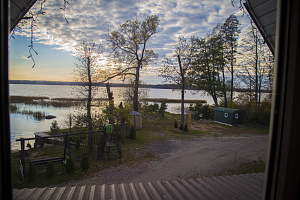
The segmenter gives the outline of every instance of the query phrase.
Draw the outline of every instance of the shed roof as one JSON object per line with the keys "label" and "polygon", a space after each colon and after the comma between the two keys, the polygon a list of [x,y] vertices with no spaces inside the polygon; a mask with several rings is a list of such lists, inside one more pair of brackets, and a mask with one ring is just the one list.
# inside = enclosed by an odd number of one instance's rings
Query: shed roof
{"label": "shed roof", "polygon": [[218,111],[222,112],[233,113],[236,111],[243,111],[240,109],[234,109],[221,107],[217,107],[213,109],[215,110],[213,111]]}
{"label": "shed roof", "polygon": [[136,111],[133,111],[129,114],[132,115],[137,116],[142,115],[140,113]]}

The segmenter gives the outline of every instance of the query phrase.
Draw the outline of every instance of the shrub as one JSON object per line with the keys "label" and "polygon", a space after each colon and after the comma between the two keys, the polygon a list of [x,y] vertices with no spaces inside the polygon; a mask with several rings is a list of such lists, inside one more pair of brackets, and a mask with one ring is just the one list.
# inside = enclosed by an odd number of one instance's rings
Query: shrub
{"label": "shrub", "polygon": [[183,125],[181,123],[179,129],[182,130],[183,130]]}
{"label": "shrub", "polygon": [[88,157],[83,157],[81,163],[81,167],[82,171],[87,171],[89,168],[89,162]]}
{"label": "shrub", "polygon": [[186,123],[183,130],[184,132],[188,132],[188,125]]}
{"label": "shrub", "polygon": [[174,127],[174,128],[178,128],[178,125],[176,121],[175,120]]}
{"label": "shrub", "polygon": [[166,102],[164,102],[166,101],[162,102],[160,107],[158,111],[159,115],[161,115],[161,117],[164,117],[165,112],[167,108]]}
{"label": "shrub", "polygon": [[65,166],[66,172],[67,173],[73,173],[74,171],[74,164],[71,158],[69,158],[69,160],[68,158]]}
{"label": "shrub", "polygon": [[54,164],[52,162],[48,162],[46,170],[46,175],[48,179],[54,177],[55,175]]}
{"label": "shrub", "polygon": [[59,127],[57,122],[55,119],[51,124],[50,128],[51,134],[52,135],[57,135],[59,131],[60,127]]}
{"label": "shrub", "polygon": [[25,146],[28,147],[30,150],[32,147],[30,143],[29,143]]}
{"label": "shrub", "polygon": [[136,131],[134,126],[131,126],[129,137],[131,139],[136,139]]}
{"label": "shrub", "polygon": [[36,171],[34,166],[33,165],[29,165],[29,167],[27,173],[27,180],[30,182],[34,182],[36,179]]}

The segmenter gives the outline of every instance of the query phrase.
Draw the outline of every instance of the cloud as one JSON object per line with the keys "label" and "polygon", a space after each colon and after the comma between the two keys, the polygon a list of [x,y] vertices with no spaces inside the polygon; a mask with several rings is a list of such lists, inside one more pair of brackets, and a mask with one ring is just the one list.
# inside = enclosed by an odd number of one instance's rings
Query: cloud
{"label": "cloud", "polygon": [[21,59],[27,60],[31,60],[32,59],[28,58],[28,56],[21,56]]}
{"label": "cloud", "polygon": [[[110,31],[118,29],[119,25],[136,16],[141,20],[148,15],[154,14],[159,16],[160,21],[159,32],[151,38],[147,47],[153,49],[160,56],[170,54],[178,37],[189,37],[193,36],[204,37],[215,26],[219,23],[223,23],[230,14],[236,14],[243,24],[249,23],[249,19],[241,18],[242,14],[237,7],[233,7],[230,0],[197,0],[180,0],[176,1],[168,0],[103,0],[99,1],[91,0],[71,0],[64,11],[60,9],[63,5],[63,0],[47,0],[44,8],[45,14],[38,17],[34,31],[35,41],[49,45],[56,45],[59,50],[67,51],[72,55],[83,40],[87,41],[92,40],[97,43],[106,44],[105,35]],[[19,34],[29,36],[30,32],[27,26]],[[37,11],[39,7],[37,3],[34,7]],[[65,21],[65,16],[68,22]]]}

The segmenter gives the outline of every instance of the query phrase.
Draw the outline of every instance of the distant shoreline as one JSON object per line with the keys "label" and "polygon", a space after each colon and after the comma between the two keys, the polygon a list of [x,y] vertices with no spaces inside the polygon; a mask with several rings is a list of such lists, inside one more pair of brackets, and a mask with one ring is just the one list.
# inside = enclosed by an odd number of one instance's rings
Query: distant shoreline
{"label": "distant shoreline", "polygon": [[[81,82],[72,82],[54,81],[39,81],[21,80],[9,80],[9,84],[24,84],[43,85],[62,85],[77,86],[81,86],[84,84]],[[167,89],[177,89],[179,88],[175,85],[171,84],[140,84],[140,88],[148,88]],[[110,83],[110,87],[131,87],[131,85],[130,84],[120,83]],[[106,87],[106,83],[95,83],[96,86],[102,87]],[[195,88],[189,87],[185,88],[188,90],[195,90]]]}
{"label": "distant shoreline", "polygon": [[[73,82],[53,81],[40,81],[22,80],[9,80],[9,84],[24,84],[43,85],[62,85],[77,86],[81,86],[84,84],[81,82]],[[142,84],[141,83],[140,88],[145,88],[164,89],[180,89],[177,85],[171,84]],[[119,83],[110,83],[110,87],[131,87],[131,84]],[[249,89],[241,88],[234,88],[234,91],[237,92],[249,92]],[[106,83],[97,83],[94,85],[101,87],[106,87]],[[192,87],[186,86],[186,90],[199,90]],[[262,93],[270,93],[273,91],[267,90],[261,90]],[[254,90],[251,91],[254,92]]]}

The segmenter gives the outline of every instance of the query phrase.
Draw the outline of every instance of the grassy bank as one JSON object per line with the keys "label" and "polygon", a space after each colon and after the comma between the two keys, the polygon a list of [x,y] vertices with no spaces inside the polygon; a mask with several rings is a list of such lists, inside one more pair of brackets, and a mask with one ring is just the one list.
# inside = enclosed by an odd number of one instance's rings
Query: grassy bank
{"label": "grassy bank", "polygon": [[[98,171],[108,168],[125,164],[132,164],[137,165],[140,163],[147,162],[156,158],[152,152],[145,150],[144,145],[146,144],[173,139],[183,140],[188,139],[204,137],[215,137],[246,134],[249,135],[264,135],[268,133],[266,129],[260,129],[249,127],[230,127],[211,122],[197,122],[190,128],[188,132],[184,132],[178,129],[174,128],[174,121],[180,122],[180,116],[174,114],[166,113],[164,118],[157,118],[149,121],[143,122],[143,128],[136,131],[136,140],[126,138],[126,143],[121,145],[122,147],[122,158],[113,160],[104,159],[100,161],[96,160],[97,154],[96,146],[90,155],[87,151],[87,147],[81,146],[78,150],[71,146],[71,157],[75,165],[75,172],[70,174],[66,173],[64,165],[60,164],[55,165],[55,177],[50,179],[46,179],[46,167],[36,168],[37,174],[37,180],[34,182],[23,181],[20,172],[20,152],[12,153],[12,164],[13,186],[15,188],[23,188],[42,187],[54,185],[68,181],[82,179],[87,176],[91,176]],[[46,144],[43,148],[39,147],[29,150],[27,157],[25,158],[27,170],[29,161],[34,160],[38,160],[52,157],[63,156],[63,147],[58,145],[52,146]],[[83,173],[80,167],[80,162],[76,161],[76,157],[83,157],[85,156],[89,158],[90,166],[89,170]],[[251,169],[246,170],[251,171]]]}

